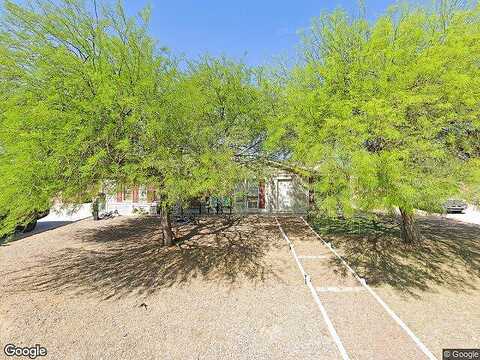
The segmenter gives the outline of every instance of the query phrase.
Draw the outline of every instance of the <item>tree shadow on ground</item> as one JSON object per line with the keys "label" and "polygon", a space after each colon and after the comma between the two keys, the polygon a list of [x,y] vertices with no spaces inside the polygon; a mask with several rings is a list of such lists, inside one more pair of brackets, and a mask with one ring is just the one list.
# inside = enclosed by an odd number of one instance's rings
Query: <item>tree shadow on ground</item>
{"label": "tree shadow on ground", "polygon": [[[421,243],[413,246],[404,244],[400,237],[400,231],[397,220],[393,217],[377,216],[375,218],[361,217],[350,219],[331,219],[325,218],[312,220],[314,227],[325,240],[329,240],[343,255],[348,264],[361,276],[367,279],[368,283],[375,286],[388,285],[406,295],[418,297],[420,292],[429,291],[437,291],[439,287],[465,292],[476,290],[480,282],[480,226],[463,223],[435,216],[417,218],[417,224],[423,238]],[[338,258],[332,258],[330,262],[338,272],[345,274],[346,269]]]}
{"label": "tree shadow on ground", "polygon": [[62,292],[70,291],[76,294],[100,294],[104,298],[119,298],[132,293],[150,295],[162,288],[185,284],[198,277],[208,280],[232,285],[243,280],[253,283],[259,283],[277,275],[272,269],[266,256],[269,251],[280,247],[282,243],[271,239],[271,232],[276,226],[262,219],[245,218],[210,218],[202,219],[196,224],[183,225],[176,228],[178,242],[175,246],[167,248],[160,246],[161,232],[158,217],[123,219],[104,226],[80,230],[72,235],[81,240],[78,246],[64,249],[39,260],[35,266],[17,272],[11,282],[10,291],[17,292],[47,291]]}

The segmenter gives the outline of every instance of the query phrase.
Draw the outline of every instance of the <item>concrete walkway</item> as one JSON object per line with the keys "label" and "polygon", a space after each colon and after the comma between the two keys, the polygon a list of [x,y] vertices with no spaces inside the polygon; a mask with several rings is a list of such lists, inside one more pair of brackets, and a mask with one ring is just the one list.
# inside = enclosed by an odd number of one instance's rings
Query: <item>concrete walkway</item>
{"label": "concrete walkway", "polygon": [[310,277],[317,294],[331,321],[350,359],[428,359],[411,337],[405,331],[387,312],[350,272],[340,273],[333,271],[337,267],[332,264],[339,260],[316,236],[314,232],[299,218],[285,217],[278,219],[282,228],[293,245],[302,267]]}
{"label": "concrete walkway", "polygon": [[50,213],[45,217],[38,220],[34,230],[30,232],[15,235],[15,239],[17,240],[29,237],[46,231],[55,229],[92,216],[91,203],[85,203],[74,206],[69,206],[65,207],[60,204],[56,204],[50,209]]}

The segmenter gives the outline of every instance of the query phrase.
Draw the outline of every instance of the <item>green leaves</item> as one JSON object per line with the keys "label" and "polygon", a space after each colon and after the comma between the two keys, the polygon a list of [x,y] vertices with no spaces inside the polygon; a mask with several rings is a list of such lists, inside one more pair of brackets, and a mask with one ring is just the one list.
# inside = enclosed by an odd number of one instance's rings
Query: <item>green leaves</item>
{"label": "green leaves", "polygon": [[[179,69],[176,62],[162,49],[158,49],[148,33],[149,9],[142,11],[139,17],[128,18],[120,2],[113,7],[105,5],[94,8],[80,0],[53,2],[40,0],[33,6],[6,1],[0,24],[0,142],[2,148],[0,171],[0,214],[8,214],[5,223],[13,224],[38,206],[59,197],[65,202],[74,202],[81,198],[96,195],[104,183],[116,182],[127,186],[143,184],[156,187],[163,203],[169,205],[207,194],[228,194],[245,171],[236,157],[244,153],[255,154],[264,135],[264,96],[261,91],[258,73],[245,65],[223,58],[218,59],[206,57],[197,62],[191,62],[185,70]],[[11,231],[11,226],[0,231]]]}
{"label": "green leaves", "polygon": [[148,35],[149,8],[132,18],[127,17],[120,3],[113,7],[102,5],[95,9],[78,0],[54,2],[40,0],[33,6],[5,1],[0,26],[0,212],[9,214],[4,223],[12,224],[30,211],[59,197],[68,202],[96,194],[105,182],[155,186],[165,205],[207,194],[224,195],[232,191],[236,182],[244,176],[265,171],[249,161],[268,155],[300,166],[305,173],[320,174],[316,185],[318,205],[326,211],[350,213],[355,209],[402,208],[437,211],[446,198],[461,193],[471,197],[479,189],[480,125],[480,8],[444,8],[436,12],[420,7],[396,6],[372,23],[362,19],[351,19],[342,10],[327,14],[313,21],[311,29],[303,34],[303,62],[277,76],[225,58],[203,57],[182,67]]}
{"label": "green leaves", "polygon": [[471,49],[477,47],[480,30],[480,8],[453,8],[441,14],[426,9],[403,6],[391,8],[389,12],[369,25],[364,19],[351,19],[343,12],[337,11],[314,20],[310,31],[303,35],[303,65],[294,68],[281,92],[280,111],[275,123],[269,125],[270,131],[269,147],[288,147],[293,159],[319,171],[321,175],[318,181],[318,205],[326,210],[336,212],[339,206],[348,211],[353,207],[359,209],[391,208],[401,206],[406,209],[416,208],[431,211],[439,211],[444,200],[451,196],[464,196],[473,185],[465,186],[467,177],[478,164],[472,160],[478,157],[478,91],[480,56]]}

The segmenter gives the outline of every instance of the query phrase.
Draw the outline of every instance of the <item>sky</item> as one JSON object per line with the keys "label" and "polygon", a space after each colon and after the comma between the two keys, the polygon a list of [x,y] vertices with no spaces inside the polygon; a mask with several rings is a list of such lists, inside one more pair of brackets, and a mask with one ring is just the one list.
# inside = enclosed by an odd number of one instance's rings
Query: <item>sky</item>
{"label": "sky", "polygon": [[[129,14],[133,15],[149,3],[152,9],[151,33],[157,40],[160,46],[166,46],[175,54],[185,55],[189,58],[196,58],[202,54],[223,55],[243,60],[251,65],[262,65],[271,63],[273,59],[294,57],[299,40],[297,32],[308,27],[312,18],[319,15],[323,12],[341,8],[352,14],[359,14],[358,0],[258,0],[237,0],[233,1],[207,0],[126,0],[125,5]],[[384,12],[395,1],[391,0],[365,0],[368,19],[373,19]]]}

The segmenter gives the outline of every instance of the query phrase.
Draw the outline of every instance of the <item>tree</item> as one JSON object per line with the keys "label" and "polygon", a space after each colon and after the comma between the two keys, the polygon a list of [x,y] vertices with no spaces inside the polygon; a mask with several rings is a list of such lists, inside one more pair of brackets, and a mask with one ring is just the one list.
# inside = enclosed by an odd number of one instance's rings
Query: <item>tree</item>
{"label": "tree", "polygon": [[[114,8],[89,8],[81,1],[52,2],[48,1],[36,1],[21,5],[5,1],[0,26],[0,75],[4,89],[2,103],[0,143],[4,149],[4,156],[10,161],[2,163],[1,174],[3,188],[0,209],[8,214],[3,232],[10,231],[20,214],[32,209],[38,198],[48,203],[57,195],[67,203],[97,192],[107,176],[119,181],[122,177],[120,169],[125,160],[123,146],[128,137],[133,137],[138,130],[138,120],[147,114],[149,101],[158,84],[173,71],[167,58],[156,51],[153,41],[146,35],[147,10],[137,19],[127,19],[121,6]],[[10,201],[11,197],[16,199],[15,207]],[[11,178],[11,182],[3,182],[7,178]],[[23,176],[30,173],[31,177]]]}
{"label": "tree", "polygon": [[[74,202],[87,195],[95,196],[104,184],[111,182],[124,185],[147,184],[158,188],[161,210],[163,241],[169,246],[173,240],[169,212],[172,204],[208,192],[224,192],[233,186],[233,178],[241,169],[234,155],[249,145],[257,136],[260,123],[254,72],[243,65],[225,60],[206,59],[190,67],[189,71],[180,71],[176,61],[163,49],[159,49],[147,32],[149,10],[145,10],[136,18],[128,18],[119,2],[114,8],[85,3],[79,0],[54,2],[39,0],[20,5],[6,0],[0,26],[0,75],[2,86],[0,121],[0,142],[5,160],[0,167],[0,182],[6,192],[0,198],[0,212],[6,213],[8,226],[2,226],[2,232],[11,231],[14,223],[35,206],[36,198],[47,203],[57,196],[65,202]],[[9,200],[16,198],[16,212]],[[20,166],[29,168],[25,177]]]}
{"label": "tree", "polygon": [[341,10],[315,19],[310,30],[304,34],[303,49],[303,61],[294,67],[281,94],[277,119],[270,128],[270,143],[285,146],[292,152],[291,161],[301,163],[322,174],[316,184],[318,207],[334,213],[340,208],[347,215],[355,210],[398,209],[401,217],[402,238],[409,244],[419,240],[414,217],[415,208],[435,213],[442,210],[442,204],[449,197],[457,195],[466,188],[473,189],[480,179],[472,175],[479,170],[478,136],[480,127],[479,114],[480,70],[479,65],[480,7],[439,6],[439,11],[424,8],[395,7],[371,24],[364,19],[351,19]]}
{"label": "tree", "polygon": [[168,211],[174,204],[184,203],[193,198],[203,195],[228,195],[246,170],[236,156],[251,147],[262,132],[263,127],[260,102],[261,94],[256,85],[256,73],[244,65],[224,59],[205,58],[198,62],[190,63],[185,73],[179,74],[170,92],[155,100],[152,108],[155,115],[146,119],[136,147],[129,146],[127,165],[124,170],[125,174],[135,174],[135,178],[127,178],[127,182],[154,184],[159,194],[165,241],[170,245],[173,235],[170,230]]}

